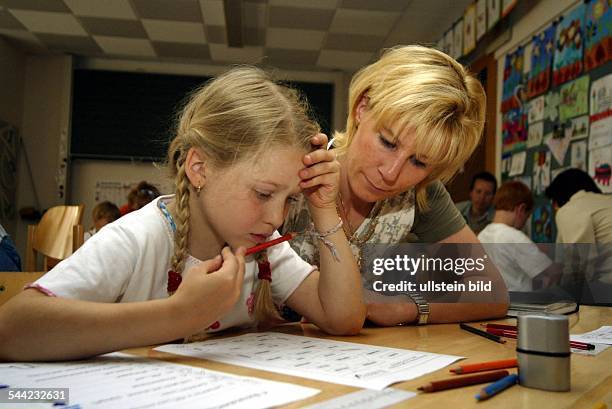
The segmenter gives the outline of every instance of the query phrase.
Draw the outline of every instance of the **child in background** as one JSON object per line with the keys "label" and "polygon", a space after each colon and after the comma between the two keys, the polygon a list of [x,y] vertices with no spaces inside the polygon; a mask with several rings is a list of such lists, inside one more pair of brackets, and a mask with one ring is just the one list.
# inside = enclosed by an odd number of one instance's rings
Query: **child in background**
{"label": "child in background", "polygon": [[120,211],[121,216],[139,209],[161,195],[160,191],[153,185],[145,181],[141,181],[136,187],[132,188],[128,194],[128,203],[121,206]]}
{"label": "child in background", "polygon": [[[294,91],[274,83],[260,70],[253,68],[238,68],[218,77],[196,92],[183,110],[176,134],[168,150],[168,167],[175,180],[175,195],[161,197],[107,226],[89,240],[74,254],[0,308],[0,360],[59,360],[80,358],[131,347],[163,343],[195,334],[214,332],[230,327],[248,327],[276,320],[278,308],[285,304],[325,331],[334,334],[354,334],[360,330],[365,318],[360,276],[336,211],[336,198],[339,180],[339,165],[332,153],[324,149],[328,140],[307,116],[306,107]],[[304,261],[284,242],[254,256],[244,257],[245,249],[278,236],[276,229],[281,225],[290,205],[301,191],[308,200],[314,222],[310,233],[317,237],[321,257],[319,268]]]}
{"label": "child in background", "polygon": [[484,245],[487,253],[500,271],[509,291],[531,291],[537,287],[547,287],[559,281],[561,274],[561,268],[542,252],[534,242],[521,231],[532,212],[534,203],[531,191],[526,185],[517,181],[511,181],[503,184],[497,192],[494,199],[495,215],[492,223],[488,225],[479,233],[478,238]]}
{"label": "child in background", "polygon": [[109,201],[103,201],[95,206],[92,212],[92,218],[94,226],[88,231],[84,235],[84,240],[86,241],[97,232],[104,226],[109,223],[111,223],[121,217],[120,209],[113,203]]}

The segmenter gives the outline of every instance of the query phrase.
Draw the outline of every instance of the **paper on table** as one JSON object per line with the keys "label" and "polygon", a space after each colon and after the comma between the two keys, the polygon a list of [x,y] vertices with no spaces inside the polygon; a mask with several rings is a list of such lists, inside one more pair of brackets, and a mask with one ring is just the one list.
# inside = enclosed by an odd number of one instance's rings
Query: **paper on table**
{"label": "paper on table", "polygon": [[322,402],[304,407],[301,409],[378,409],[387,407],[394,404],[414,397],[417,393],[391,388],[387,388],[379,391],[378,390],[364,389]]}
{"label": "paper on table", "polygon": [[572,341],[579,341],[579,342],[607,344],[609,345],[612,344],[612,326],[603,326],[593,331],[582,334],[575,334],[569,336]]}
{"label": "paper on table", "polygon": [[[194,367],[137,357],[119,353],[105,355],[91,360],[59,363],[14,363],[0,364],[0,379],[11,387],[26,388],[44,387],[49,388],[69,388],[69,404],[78,404],[83,408],[106,409],[157,408],[265,408],[304,399],[317,394],[318,390],[295,385],[227,374],[202,368]],[[47,407],[53,407],[53,403],[49,403]]]}
{"label": "paper on table", "polygon": [[268,332],[247,334],[236,337],[205,341],[188,344],[170,344],[155,348],[155,350],[215,361],[340,384],[380,390],[396,382],[412,379],[447,366],[463,357],[353,343]]}

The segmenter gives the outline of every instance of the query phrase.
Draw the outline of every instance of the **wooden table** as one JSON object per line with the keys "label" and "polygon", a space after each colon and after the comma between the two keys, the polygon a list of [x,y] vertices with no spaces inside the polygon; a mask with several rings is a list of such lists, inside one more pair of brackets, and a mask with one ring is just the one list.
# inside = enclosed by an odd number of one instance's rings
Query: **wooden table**
{"label": "wooden table", "polygon": [[[571,354],[571,392],[550,392],[516,386],[486,401],[477,403],[474,397],[483,385],[479,385],[427,394],[422,394],[392,407],[429,408],[534,408],[538,409],[555,408],[592,408],[597,402],[604,402],[612,409],[612,347],[596,356]],[[450,324],[363,329],[360,335],[352,337],[330,337],[309,324],[303,325],[293,324],[276,328],[275,331],[291,334],[422,351],[463,356],[467,358],[460,363],[480,362],[515,357],[516,340],[510,340],[505,344],[499,344],[459,329],[458,324]],[[153,351],[151,347],[124,350],[124,352],[182,364],[208,368],[229,373],[297,384],[322,390],[314,397],[285,406],[287,408],[297,408],[343,395],[358,390],[357,388],[231,365]],[[569,316],[571,333],[581,333],[593,330],[603,325],[612,325],[612,308],[581,306],[580,312]],[[432,380],[444,379],[450,376],[448,367],[416,379],[396,384],[391,387],[412,391]]]}

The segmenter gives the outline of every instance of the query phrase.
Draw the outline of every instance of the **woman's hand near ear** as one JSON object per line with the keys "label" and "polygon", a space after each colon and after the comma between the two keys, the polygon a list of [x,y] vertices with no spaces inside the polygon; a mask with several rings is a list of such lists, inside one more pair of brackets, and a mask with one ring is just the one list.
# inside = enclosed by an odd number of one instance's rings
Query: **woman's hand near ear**
{"label": "woman's hand near ear", "polygon": [[335,209],[337,196],[339,187],[340,169],[340,165],[333,152],[326,149],[328,139],[326,135],[322,134],[317,134],[311,140],[311,144],[318,148],[304,156],[303,161],[306,168],[301,170],[299,174],[302,180],[299,185],[303,190],[304,196],[312,207],[319,209],[331,208]]}

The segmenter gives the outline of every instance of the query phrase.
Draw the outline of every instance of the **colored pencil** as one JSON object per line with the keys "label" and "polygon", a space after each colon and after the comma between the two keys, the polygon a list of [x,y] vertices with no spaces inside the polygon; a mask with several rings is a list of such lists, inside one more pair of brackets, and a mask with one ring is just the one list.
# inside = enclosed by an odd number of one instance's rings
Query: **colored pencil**
{"label": "colored pencil", "polygon": [[477,384],[496,381],[505,377],[510,373],[506,370],[501,370],[499,371],[489,372],[473,375],[459,376],[437,381],[433,381],[425,385],[418,388],[418,390],[425,392],[433,392],[455,388]]}
{"label": "colored pencil", "polygon": [[[510,338],[517,338],[517,331],[503,330],[504,329],[487,328],[487,332],[494,335]],[[595,345],[576,341],[570,341],[570,347],[572,348],[586,350],[591,350],[595,349]]]}
{"label": "colored pencil", "polygon": [[477,400],[485,400],[516,384],[518,383],[518,374],[512,374],[498,380],[484,388],[481,391],[476,397]]}
{"label": "colored pencil", "polygon": [[484,371],[500,369],[517,367],[518,363],[516,358],[512,359],[498,360],[479,363],[468,364],[462,365],[456,368],[450,369],[450,373],[451,372],[458,374],[464,374]]}
{"label": "colored pencil", "polygon": [[501,329],[508,330],[517,330],[517,326],[513,325],[501,324],[488,323],[484,324],[480,324],[483,326],[487,328]]}
{"label": "colored pencil", "polygon": [[245,255],[250,255],[261,251],[267,248],[275,245],[292,239],[298,235],[295,233],[289,233],[282,236],[272,240],[254,246],[247,249]]}
{"label": "colored pencil", "polygon": [[483,337],[487,338],[493,341],[500,343],[504,343],[507,342],[500,337],[500,336],[492,334],[489,333],[470,326],[463,323],[460,323],[460,328],[462,329]]}

